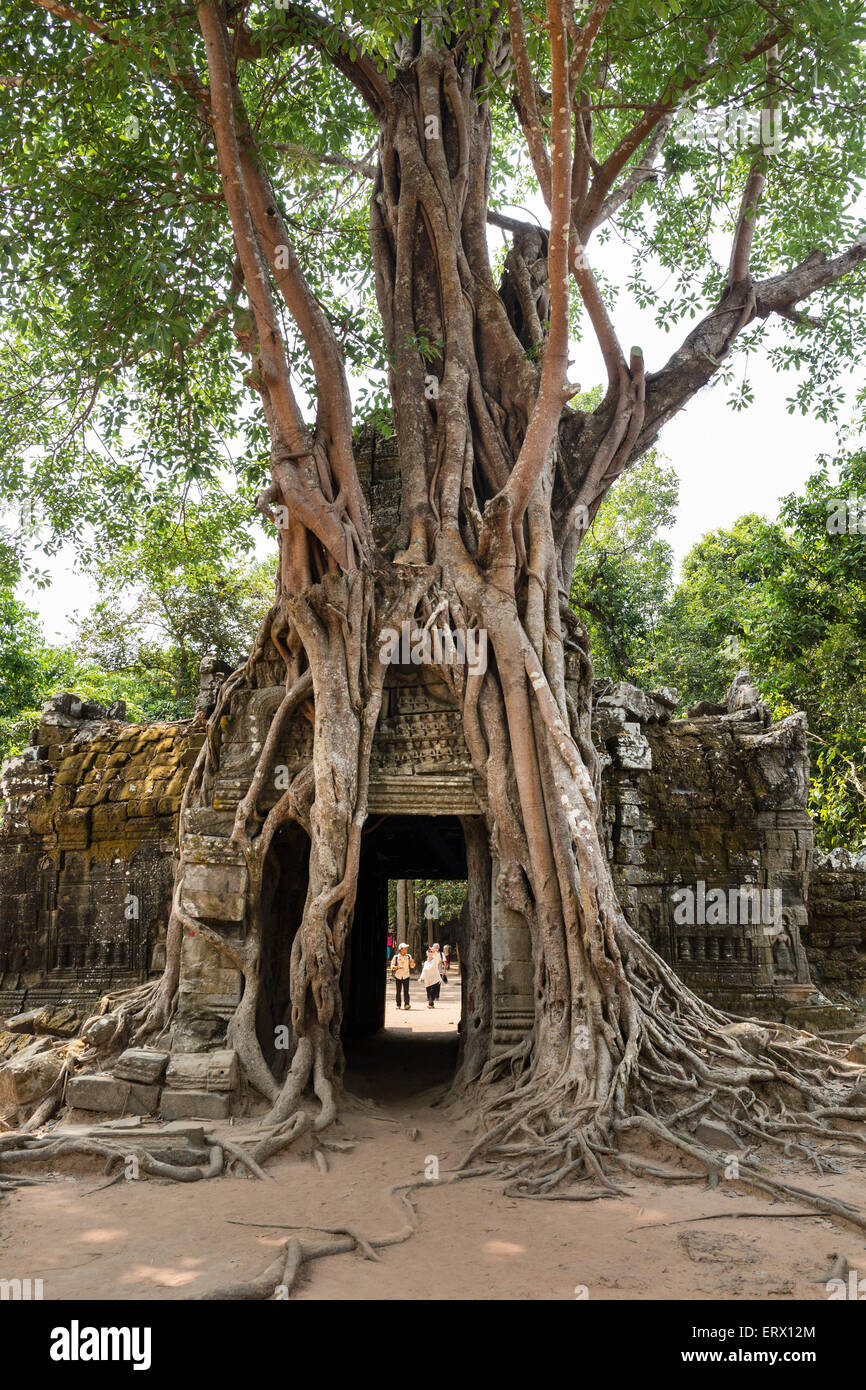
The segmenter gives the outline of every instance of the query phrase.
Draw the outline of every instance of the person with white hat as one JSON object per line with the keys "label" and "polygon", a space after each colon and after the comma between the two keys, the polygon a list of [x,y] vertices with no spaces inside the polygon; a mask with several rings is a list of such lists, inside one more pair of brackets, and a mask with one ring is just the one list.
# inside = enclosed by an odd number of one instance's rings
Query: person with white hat
{"label": "person with white hat", "polygon": [[[415,967],[415,963],[409,954],[408,943],[403,942],[398,944],[398,950],[392,960],[391,969],[396,981],[397,999],[396,997],[397,1008],[410,1009],[409,995],[410,973]],[[401,1005],[401,992],[404,1001]]]}

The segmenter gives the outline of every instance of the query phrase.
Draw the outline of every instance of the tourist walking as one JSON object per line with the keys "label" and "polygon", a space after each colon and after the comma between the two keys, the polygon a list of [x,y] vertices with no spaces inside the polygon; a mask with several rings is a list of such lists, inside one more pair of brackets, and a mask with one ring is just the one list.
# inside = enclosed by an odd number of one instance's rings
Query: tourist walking
{"label": "tourist walking", "polygon": [[442,978],[442,963],[437,944],[427,949],[427,957],[422,967],[419,978],[421,983],[425,986],[427,994],[427,1007],[433,1009],[440,993]]}
{"label": "tourist walking", "polygon": [[[410,973],[415,967],[414,959],[410,956],[407,942],[399,943],[398,949],[391,963],[391,969],[396,981],[396,1000],[397,1008],[410,1009],[409,995]],[[401,1005],[401,993],[403,1000]]]}

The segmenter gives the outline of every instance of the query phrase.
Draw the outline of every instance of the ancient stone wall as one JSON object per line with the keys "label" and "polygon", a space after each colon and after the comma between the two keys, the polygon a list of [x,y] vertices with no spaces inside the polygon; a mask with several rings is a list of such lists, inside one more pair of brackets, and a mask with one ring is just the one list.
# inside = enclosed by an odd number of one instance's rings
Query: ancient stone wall
{"label": "ancient stone wall", "polygon": [[176,847],[176,821],[184,786],[204,735],[204,720],[142,726],[125,723],[122,706],[106,708],[65,693],[48,702],[27,752],[4,763],[0,787],[5,813],[0,841],[0,1017],[23,1006],[94,999],[103,992],[133,984],[162,967],[162,943],[170,906]]}
{"label": "ancient stone wall", "polygon": [[603,773],[605,841],[623,907],[632,924],[698,993],[733,1011],[778,1018],[800,1009],[806,1023],[814,990],[800,936],[806,924],[812,828],[806,809],[809,773],[804,716],[797,714],[775,725],[743,672],[731,688],[726,705],[698,706],[687,719],[671,719],[676,696],[670,690],[647,694],[624,683],[597,682],[594,735],[605,762]]}
{"label": "ancient stone wall", "polygon": [[[685,720],[671,719],[676,697],[669,691],[646,693],[624,684],[597,682],[594,735],[603,763],[604,839],[628,918],[695,989],[737,1012],[779,1017],[799,1009],[802,1021],[830,1027],[833,1018],[818,1017],[804,945],[814,954],[817,981],[827,993],[863,999],[866,970],[866,867],[837,854],[819,862],[812,889],[811,921],[806,922],[813,834],[806,810],[808,767],[803,716],[796,715],[773,726],[747,679],[741,678],[724,706],[700,706]],[[160,970],[176,857],[177,819],[183,788],[204,737],[204,720],[225,670],[212,661],[203,672],[203,691],[196,719],[175,724],[129,725],[119,708],[108,710],[63,695],[48,703],[28,753],[4,765],[2,787],[6,816],[0,841],[0,1017],[52,1001],[92,997]],[[412,678],[396,669],[388,689],[371,768],[371,815],[476,816],[484,810],[455,712],[423,667]],[[264,666],[261,679],[230,716],[212,808],[187,812],[184,906],[220,930],[240,931],[245,892],[238,852],[228,843],[234,808],[244,793],[280,689]],[[192,936],[184,941],[180,1015],[195,1020],[195,1045],[217,1046],[239,996],[240,980],[216,947]],[[494,1023],[505,1041],[532,1017],[531,958],[507,922],[494,921]],[[309,756],[310,726],[299,722],[286,729],[278,760],[293,770]],[[771,920],[755,920],[753,891],[759,908],[776,907]],[[713,895],[723,898],[723,912],[709,908]]]}
{"label": "ancient stone wall", "polygon": [[839,847],[825,854],[815,850],[810,880],[808,921],[802,935],[815,981],[830,996],[847,998],[857,1007],[866,1007],[866,851],[856,854]]}

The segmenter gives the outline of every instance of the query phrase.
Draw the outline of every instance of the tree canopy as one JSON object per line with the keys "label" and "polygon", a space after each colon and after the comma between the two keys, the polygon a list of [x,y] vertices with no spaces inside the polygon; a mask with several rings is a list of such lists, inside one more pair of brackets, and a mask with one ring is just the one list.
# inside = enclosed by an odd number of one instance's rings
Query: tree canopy
{"label": "tree canopy", "polygon": [[[84,12],[54,0],[11,0],[1,20],[0,136],[4,150],[0,243],[0,383],[7,405],[0,431],[0,479],[6,494],[39,499],[45,521],[44,545],[72,540],[88,549],[90,532],[143,505],[155,486],[214,480],[226,469],[243,488],[264,483],[266,444],[262,416],[247,405],[244,291],[216,158],[204,49],[194,10],[159,0],[128,6],[91,1]],[[575,9],[574,22],[592,18],[593,58],[578,75],[575,105],[593,153],[582,172],[580,236],[620,234],[632,250],[631,291],[670,333],[693,331],[682,351],[648,377],[647,443],[684,397],[674,378],[690,375],[688,395],[717,370],[734,384],[735,355],[756,350],[771,315],[788,327],[787,339],[772,349],[776,366],[802,368],[790,395],[796,408],[828,415],[840,403],[839,366],[862,355],[863,317],[852,305],[862,286],[863,239],[856,199],[865,166],[862,133],[864,58],[861,7],[846,0],[798,0],[769,7],[757,0],[622,0]],[[388,355],[374,298],[367,211],[377,135],[376,100],[421,25],[462,51],[482,50],[506,24],[499,4],[481,4],[468,16],[447,7],[362,3],[348,6],[244,4],[230,14],[241,93],[305,277],[345,356],[359,415],[390,415],[385,389]],[[491,204],[505,208],[529,195],[545,168],[538,143],[549,127],[550,60],[542,9],[530,2],[509,16],[536,86],[530,93],[520,68],[487,69],[492,127]],[[729,277],[731,253],[759,285],[734,354],[715,360],[711,320]],[[617,287],[601,284],[601,303],[586,279],[575,306],[574,331],[596,333],[607,355]],[[310,353],[296,325],[283,316],[292,374],[303,401],[316,395]],[[766,107],[777,114],[771,153],[738,136],[737,119]],[[808,318],[799,308],[805,297],[819,302]]]}

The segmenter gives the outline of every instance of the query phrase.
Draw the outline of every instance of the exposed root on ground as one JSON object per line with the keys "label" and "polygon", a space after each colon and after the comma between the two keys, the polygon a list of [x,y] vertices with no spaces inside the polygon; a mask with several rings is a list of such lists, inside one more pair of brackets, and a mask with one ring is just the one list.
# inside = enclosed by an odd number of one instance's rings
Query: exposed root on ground
{"label": "exposed root on ground", "polygon": [[353,1226],[327,1228],[301,1225],[285,1226],[275,1223],[266,1228],[273,1230],[286,1229],[325,1234],[335,1238],[327,1241],[305,1240],[293,1235],[286,1240],[277,1256],[261,1274],[250,1280],[235,1283],[202,1295],[202,1301],[228,1300],[237,1301],[281,1301],[289,1298],[296,1289],[305,1266],[319,1259],[358,1250],[365,1259],[378,1261],[377,1250],[406,1242],[415,1234],[418,1224],[417,1210],[411,1200],[411,1192],[433,1185],[439,1187],[468,1178],[486,1175],[494,1171],[492,1167],[486,1166],[469,1171],[454,1173],[432,1184],[424,1180],[388,1187],[387,1195],[396,1198],[404,1209],[407,1218],[403,1225],[393,1232],[381,1236],[366,1238]]}
{"label": "exposed root on ground", "polygon": [[[669,1007],[660,1007],[661,995],[630,978],[646,1009],[639,1065],[631,1068],[628,1091],[618,1090],[614,1071],[603,1102],[596,1095],[578,1096],[569,1076],[544,1077],[528,1039],[484,1068],[483,1089],[498,1091],[478,1112],[488,1128],[467,1153],[457,1170],[435,1182],[422,1179],[388,1188],[406,1215],[403,1225],[380,1236],[366,1237],[354,1226],[268,1225],[268,1229],[291,1231],[277,1255],[259,1275],[201,1295],[206,1300],[281,1300],[291,1297],[305,1271],[321,1258],[358,1251],[367,1260],[379,1260],[378,1251],[410,1239],[419,1224],[411,1193],[482,1176],[502,1179],[504,1196],[536,1201],[586,1202],[627,1195],[620,1176],[679,1183],[727,1181],[866,1230],[866,1213],[849,1203],[775,1177],[754,1158],[738,1155],[758,1142],[811,1161],[822,1174],[820,1143],[843,1139],[866,1150],[866,1106],[843,1102],[862,1099],[864,1067],[843,1061],[843,1047],[781,1025],[757,1023],[745,1035],[722,1014],[699,1001],[678,981]],[[129,1136],[69,1137],[18,1132],[0,1136],[0,1193],[51,1179],[22,1175],[19,1168],[81,1155],[103,1160],[106,1175],[116,1182],[133,1156],[142,1175],[186,1183],[239,1173],[266,1180],[265,1162],[305,1137],[320,1171],[329,1169],[326,1154],[350,1150],[357,1142],[327,1134],[337,1111],[332,1088],[317,1114],[301,1106],[277,1124],[266,1124],[253,1145],[204,1134],[204,1150],[169,1148],[158,1157]],[[647,1138],[696,1166],[696,1171],[671,1170],[621,1146],[630,1136]],[[739,1141],[730,1153],[698,1141],[688,1127],[704,1117],[722,1122]],[[760,1047],[760,1056],[748,1051],[743,1043]],[[315,1071],[311,1047],[308,1068]]]}
{"label": "exposed root on ground", "polygon": [[205,1135],[206,1152],[200,1155],[188,1148],[169,1149],[170,1158],[157,1158],[147,1147],[135,1143],[134,1137],[112,1138],[53,1135],[36,1136],[17,1131],[0,1137],[0,1172],[3,1182],[13,1184],[19,1181],[18,1176],[5,1170],[7,1164],[47,1163],[65,1157],[84,1156],[103,1159],[107,1177],[133,1160],[139,1171],[151,1176],[186,1183],[222,1176],[239,1165],[260,1179],[267,1176],[251,1156],[237,1144]]}
{"label": "exposed root on ground", "polygon": [[[566,1067],[545,1070],[525,1041],[487,1066],[483,1079],[498,1092],[481,1107],[481,1120],[488,1128],[464,1157],[461,1168],[483,1161],[496,1163],[512,1197],[580,1197],[562,1188],[576,1183],[599,1184],[608,1192],[617,1190],[613,1175],[620,1169],[646,1177],[679,1181],[706,1178],[714,1187],[721,1177],[760,1189],[777,1198],[809,1203],[815,1210],[866,1230],[866,1211],[777,1178],[739,1153],[757,1142],[809,1161],[823,1174],[819,1144],[842,1139],[866,1150],[866,1068],[843,1058],[846,1048],[781,1024],[756,1021],[743,1026],[699,999],[626,927],[620,933],[626,976],[639,1007],[637,1036],[621,1040],[619,1063],[583,1088]],[[644,1135],[699,1166],[695,1175],[668,1173],[621,1148],[629,1134]],[[699,1141],[693,1133],[703,1119],[719,1125],[718,1148]]]}

